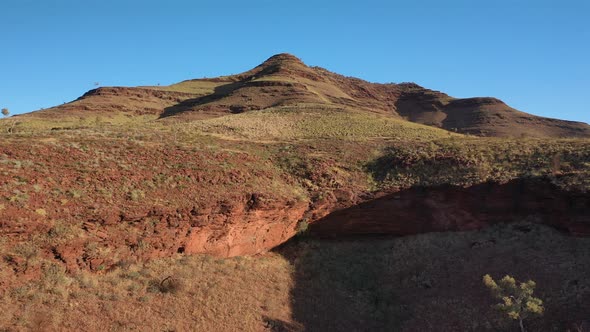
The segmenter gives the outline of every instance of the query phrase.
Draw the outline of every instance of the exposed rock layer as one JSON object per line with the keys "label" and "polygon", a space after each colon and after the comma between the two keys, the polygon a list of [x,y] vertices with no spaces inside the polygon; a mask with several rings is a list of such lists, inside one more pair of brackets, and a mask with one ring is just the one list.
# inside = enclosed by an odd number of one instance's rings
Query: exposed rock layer
{"label": "exposed rock layer", "polygon": [[576,235],[590,235],[590,194],[565,191],[545,180],[519,179],[504,184],[492,183],[485,183],[466,188],[448,185],[432,187],[416,187],[390,194],[347,208],[336,211],[313,223],[310,229],[312,234],[323,236],[339,236],[369,234],[381,234],[408,235],[421,233],[447,231],[462,231],[478,229],[492,224],[513,222],[525,220],[552,226]]}

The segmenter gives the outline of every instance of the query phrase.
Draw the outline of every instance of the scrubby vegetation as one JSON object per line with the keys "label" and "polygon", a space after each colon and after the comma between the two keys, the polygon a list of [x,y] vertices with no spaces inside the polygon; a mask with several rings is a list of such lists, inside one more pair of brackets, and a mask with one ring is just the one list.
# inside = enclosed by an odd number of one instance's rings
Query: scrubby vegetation
{"label": "scrubby vegetation", "polygon": [[521,332],[525,332],[524,320],[530,317],[542,315],[544,311],[543,302],[542,300],[533,296],[533,294],[536,283],[531,280],[518,284],[514,278],[508,275],[504,276],[498,283],[487,273],[483,278],[484,285],[489,288],[494,297],[502,301],[495,306],[500,312],[507,315],[511,319],[518,321]]}
{"label": "scrubby vegetation", "polygon": [[[379,238],[327,241],[302,236],[271,254],[223,259],[200,255],[188,256],[185,238],[209,226],[217,232],[201,243],[227,236],[222,227],[233,225],[247,213],[257,216],[267,212],[274,223],[291,209],[302,208],[293,221],[293,235],[305,232],[322,214],[384,194],[390,194],[409,187],[447,184],[465,186],[523,178],[546,178],[565,190],[584,192],[590,188],[590,143],[587,139],[477,138],[348,108],[300,104],[195,121],[120,113],[95,113],[90,117],[14,117],[0,121],[0,329],[127,330],[326,330],[497,330],[505,327],[489,310],[490,298],[481,285],[481,274],[512,274],[521,279],[537,280],[546,311],[543,317],[530,322],[530,329],[569,329],[573,323],[583,324],[587,310],[589,251],[588,239],[569,237],[540,226],[500,226],[480,232],[431,234],[397,239]],[[168,88],[193,93],[215,88],[215,84],[188,82]],[[262,242],[253,235],[246,244]],[[244,232],[237,231],[228,237],[234,238]]]}
{"label": "scrubby vegetation", "polygon": [[[546,227],[529,224],[497,225],[484,231],[429,234],[400,238],[374,238],[339,240],[319,240],[307,237],[285,244],[275,252],[255,257],[220,259],[205,255],[189,256],[182,255],[143,263],[124,260],[112,268],[95,273],[84,271],[69,274],[56,262],[31,255],[31,269],[42,269],[41,279],[14,281],[3,264],[0,288],[0,329],[35,330],[44,329],[81,330],[211,330],[288,331],[323,330],[371,331],[460,330],[494,331],[510,329],[510,324],[489,307],[494,303],[481,283],[481,274],[488,272],[497,275],[510,273],[524,280],[537,280],[539,296],[544,299],[545,315],[528,322],[529,331],[567,330],[587,323],[587,299],[590,294],[590,284],[586,277],[590,272],[590,244],[587,238],[573,238]],[[18,249],[27,252],[29,248]]]}
{"label": "scrubby vegetation", "polygon": [[229,259],[217,259],[209,256],[179,257],[154,261],[144,264],[123,261],[114,268],[98,273],[83,271],[76,273],[65,273],[63,266],[50,261],[39,261],[43,273],[40,279],[20,282],[8,288],[0,283],[0,330],[10,331],[14,330],[121,331],[132,329],[147,331],[160,331],[164,330],[185,331],[237,330],[262,331],[268,317],[281,320],[290,320],[289,291],[292,285],[291,268],[287,262],[279,256],[272,254],[259,258],[240,257]]}
{"label": "scrubby vegetation", "polygon": [[329,139],[364,140],[378,138],[389,138],[425,140],[452,136],[461,137],[461,135],[453,134],[446,131],[376,114],[320,105],[307,104],[298,106],[272,108],[260,111],[253,111],[236,115],[217,118],[195,123],[191,126],[202,131],[223,137],[229,136],[246,139],[269,140],[317,139]]}
{"label": "scrubby vegetation", "polygon": [[488,181],[505,182],[513,178],[544,177],[551,178],[555,183],[567,188],[585,190],[590,188],[590,141],[581,139],[574,140],[518,139],[496,138],[451,138],[421,142],[391,144],[383,149],[384,154],[368,164],[368,169],[382,187],[392,186],[409,187],[413,185],[426,185],[449,184],[465,186]]}

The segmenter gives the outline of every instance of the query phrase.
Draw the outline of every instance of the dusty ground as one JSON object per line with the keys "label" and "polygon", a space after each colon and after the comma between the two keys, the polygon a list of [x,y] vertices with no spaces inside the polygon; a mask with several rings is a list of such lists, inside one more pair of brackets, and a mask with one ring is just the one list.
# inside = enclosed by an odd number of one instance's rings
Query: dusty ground
{"label": "dusty ground", "polygon": [[[65,331],[94,330],[99,331],[209,331],[213,330],[234,331],[517,331],[515,321],[505,321],[490,307],[494,302],[481,280],[487,272],[496,278],[509,274],[521,280],[533,279],[537,282],[536,295],[545,302],[545,316],[525,321],[530,331],[585,331],[589,328],[590,296],[590,243],[588,238],[575,238],[546,227],[523,223],[497,226],[481,231],[425,234],[400,238],[375,237],[329,240],[298,238],[269,253],[253,257],[218,259],[208,256],[178,256],[139,264],[121,264],[114,269],[100,274],[85,272],[67,275],[62,267],[49,261],[45,262],[43,278],[3,291],[0,306],[0,330]],[[161,281],[172,275],[175,283]]]}

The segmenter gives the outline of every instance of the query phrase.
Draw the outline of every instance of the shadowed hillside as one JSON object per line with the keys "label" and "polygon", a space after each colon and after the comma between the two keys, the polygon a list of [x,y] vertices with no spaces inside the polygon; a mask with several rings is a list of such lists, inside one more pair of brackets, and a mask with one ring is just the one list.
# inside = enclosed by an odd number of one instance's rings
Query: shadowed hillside
{"label": "shadowed hillside", "polygon": [[305,328],[276,322],[277,331],[518,331],[517,322],[503,319],[491,306],[495,303],[482,282],[482,276],[488,273],[498,278],[510,274],[521,280],[534,280],[538,283],[535,294],[543,299],[546,311],[543,317],[526,320],[527,331],[585,331],[590,325],[588,314],[590,310],[590,284],[584,276],[590,272],[586,264],[590,259],[590,244],[587,238],[571,238],[548,228],[526,223],[508,225],[497,225],[482,231],[447,233],[434,233],[398,238],[376,237],[349,237],[327,240],[308,238],[293,241],[277,249],[294,267],[294,286],[291,292],[293,319]]}

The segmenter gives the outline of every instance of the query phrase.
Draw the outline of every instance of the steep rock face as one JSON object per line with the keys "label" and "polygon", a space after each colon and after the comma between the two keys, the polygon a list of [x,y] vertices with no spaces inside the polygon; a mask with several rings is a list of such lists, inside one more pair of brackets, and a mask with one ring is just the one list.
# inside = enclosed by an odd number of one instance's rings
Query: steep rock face
{"label": "steep rock face", "polygon": [[444,126],[444,122],[448,116],[445,111],[445,107],[452,98],[440,92],[426,89],[414,84],[402,84],[400,86],[402,91],[399,98],[395,101],[396,112],[408,121],[449,129]]}
{"label": "steep rock face", "polygon": [[207,214],[201,215],[201,218],[226,220],[226,222],[217,222],[216,225],[230,225],[224,228],[210,227],[197,228],[186,237],[186,253],[206,253],[224,257],[230,257],[244,255],[253,255],[273,248],[283,243],[295,235],[297,231],[298,222],[303,216],[307,208],[307,204],[300,203],[295,206],[279,206],[244,212],[238,211],[226,216],[221,215],[217,216]]}
{"label": "steep rock face", "polygon": [[[70,272],[81,269],[101,270],[118,264],[122,261],[146,260],[161,257],[169,257],[177,253],[194,254],[207,254],[220,257],[228,257],[258,254],[282,244],[297,233],[299,220],[300,222],[309,206],[304,202],[275,202],[269,206],[249,202],[236,202],[230,205],[212,203],[208,206],[169,208],[160,207],[128,209],[121,211],[116,208],[105,209],[100,214],[81,222],[80,226],[74,225],[68,227],[80,227],[78,237],[57,238],[45,247],[42,256],[63,262]],[[60,231],[53,228],[42,218],[30,216],[26,225],[10,221],[17,210],[9,210],[2,214],[8,219],[1,224],[0,233],[4,239],[10,242],[35,234],[52,234]],[[27,270],[25,261],[13,260],[14,270],[23,272]]]}
{"label": "steep rock face", "polygon": [[[296,234],[298,222],[308,207],[306,203],[276,203],[270,206],[255,206],[250,202],[231,205],[213,205],[196,210],[187,208],[174,209],[156,208],[145,210],[127,211],[123,213],[105,214],[104,217],[85,222],[82,227],[94,241],[112,248],[116,255],[101,255],[88,250],[88,239],[66,243],[52,249],[55,257],[64,262],[69,270],[84,268],[95,270],[111,267],[123,258],[133,260],[144,260],[162,257],[169,257],[177,253],[194,254],[207,254],[220,257],[228,257],[257,254],[282,244]],[[148,231],[151,235],[145,236]]]}
{"label": "steep rock face", "polygon": [[552,226],[577,235],[590,235],[590,193],[584,193],[563,191],[546,180],[519,179],[504,184],[492,183],[485,183],[466,188],[446,185],[433,187],[415,187],[376,198],[348,208],[338,210],[313,223],[310,228],[312,234],[326,237],[368,234],[408,235],[431,232],[472,230],[498,223],[504,223],[527,220]]}

